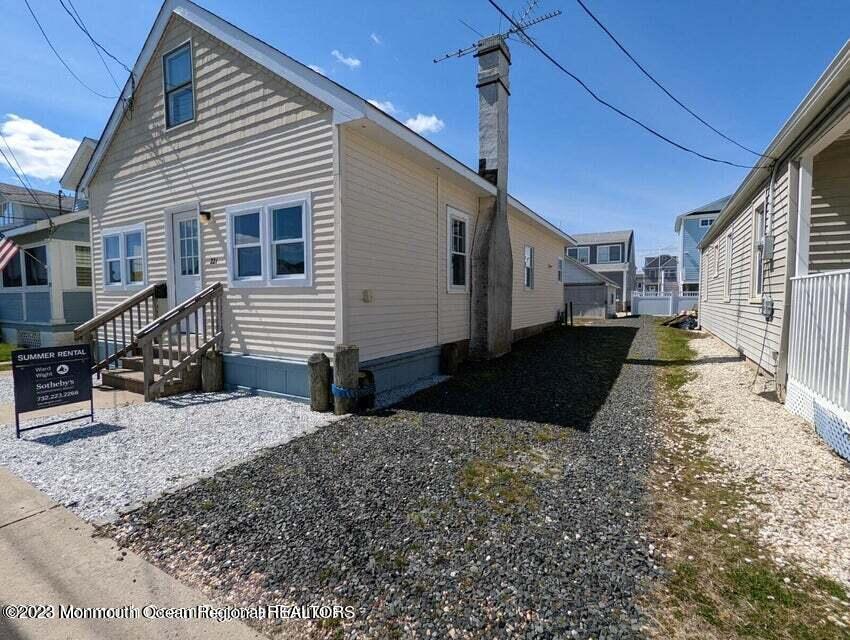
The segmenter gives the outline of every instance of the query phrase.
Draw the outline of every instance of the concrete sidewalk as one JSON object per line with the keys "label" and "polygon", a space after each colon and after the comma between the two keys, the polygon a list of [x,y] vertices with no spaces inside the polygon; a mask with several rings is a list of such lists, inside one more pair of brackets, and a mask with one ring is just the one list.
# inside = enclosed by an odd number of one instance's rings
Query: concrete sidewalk
{"label": "concrete sidewalk", "polygon": [[[159,607],[188,607],[212,604],[199,593],[185,586],[129,551],[125,556],[112,540],[92,537],[93,527],[0,466],[0,605],[53,605],[58,617],[59,606],[96,607],[143,607],[150,604]],[[9,619],[0,607],[0,636],[3,640],[130,639],[259,639],[263,637],[242,623],[233,621],[145,619],[107,620],[27,620]]]}

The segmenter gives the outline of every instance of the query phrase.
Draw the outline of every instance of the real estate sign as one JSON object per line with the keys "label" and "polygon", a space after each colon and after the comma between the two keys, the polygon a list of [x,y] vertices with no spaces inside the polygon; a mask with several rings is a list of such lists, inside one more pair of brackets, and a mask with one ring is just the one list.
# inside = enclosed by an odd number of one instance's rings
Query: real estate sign
{"label": "real estate sign", "polygon": [[[16,419],[16,437],[23,431],[86,417],[93,417],[91,370],[91,354],[89,345],[74,345],[12,351],[12,363]],[[81,416],[55,421],[24,429],[20,429],[19,414],[73,403],[90,402],[91,413],[87,416]]]}

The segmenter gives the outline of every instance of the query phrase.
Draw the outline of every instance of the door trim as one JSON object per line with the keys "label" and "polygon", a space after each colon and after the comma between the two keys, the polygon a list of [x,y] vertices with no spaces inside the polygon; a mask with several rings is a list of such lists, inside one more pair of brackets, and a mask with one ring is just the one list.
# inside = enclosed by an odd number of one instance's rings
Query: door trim
{"label": "door trim", "polygon": [[[176,276],[174,261],[173,234],[173,218],[175,214],[194,212],[198,217],[200,210],[200,202],[196,200],[182,203],[165,209],[163,214],[166,248],[166,271],[167,297],[169,308],[173,308],[176,304],[175,300]],[[198,228],[199,244],[199,267],[200,289],[203,290],[204,284],[204,247],[202,227],[199,220]]]}

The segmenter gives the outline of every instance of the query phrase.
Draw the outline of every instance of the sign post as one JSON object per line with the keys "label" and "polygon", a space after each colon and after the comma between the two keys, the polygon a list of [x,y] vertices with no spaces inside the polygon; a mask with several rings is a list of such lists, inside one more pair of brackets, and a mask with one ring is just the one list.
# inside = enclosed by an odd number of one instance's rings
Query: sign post
{"label": "sign post", "polygon": [[[20,434],[25,431],[89,417],[94,422],[94,413],[91,378],[91,357],[90,344],[76,345],[12,351],[12,363],[15,405],[15,415],[16,437],[20,439]],[[22,429],[20,425],[20,414],[85,401],[90,402],[90,414],[62,419]]]}

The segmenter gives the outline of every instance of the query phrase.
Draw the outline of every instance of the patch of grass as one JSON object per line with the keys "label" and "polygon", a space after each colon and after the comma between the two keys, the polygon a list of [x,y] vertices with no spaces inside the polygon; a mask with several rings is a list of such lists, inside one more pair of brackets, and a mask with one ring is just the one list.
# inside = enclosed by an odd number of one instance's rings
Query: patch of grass
{"label": "patch of grass", "polygon": [[514,508],[521,507],[534,509],[538,506],[531,480],[529,471],[511,465],[503,461],[495,461],[477,458],[466,463],[460,472],[460,488],[470,498],[476,500],[482,499],[497,511],[507,511]]}
{"label": "patch of grass", "polygon": [[844,588],[830,579],[807,574],[796,567],[774,565],[758,537],[758,524],[744,507],[758,504],[754,496],[758,485],[752,482],[734,482],[723,476],[722,469],[706,451],[707,435],[702,429],[717,422],[716,418],[702,417],[696,421],[701,428],[692,429],[682,420],[686,411],[695,411],[692,400],[680,387],[693,375],[686,366],[695,356],[688,343],[692,334],[658,326],[659,357],[671,363],[658,372],[658,409],[668,430],[667,445],[659,452],[652,476],[654,510],[653,535],[666,558],[660,559],[669,576],[646,599],[651,637],[677,640],[696,637],[711,639],[747,638],[766,640],[822,640],[850,637],[850,629],[837,623],[847,611],[832,598],[846,599]]}
{"label": "patch of grass", "polygon": [[[11,352],[14,348],[11,344],[7,343],[0,342],[0,363],[5,363],[11,361]],[[4,371],[11,368],[11,364],[0,364],[0,371]]]}

